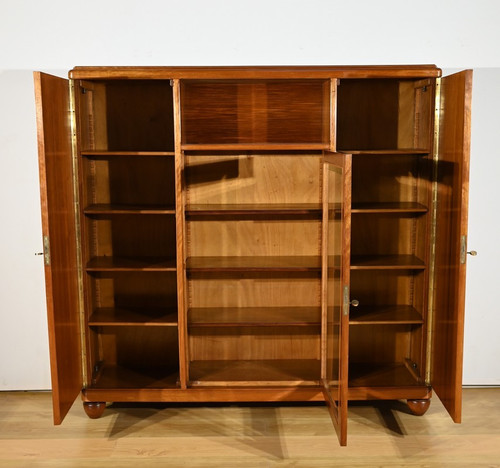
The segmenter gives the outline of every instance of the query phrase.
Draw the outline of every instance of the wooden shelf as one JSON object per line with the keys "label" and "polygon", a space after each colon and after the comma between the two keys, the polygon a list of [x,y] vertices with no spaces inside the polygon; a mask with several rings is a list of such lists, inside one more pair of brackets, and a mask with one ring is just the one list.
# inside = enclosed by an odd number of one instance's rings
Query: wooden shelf
{"label": "wooden shelf", "polygon": [[405,148],[403,149],[393,149],[371,150],[347,150],[343,149],[338,151],[338,152],[355,155],[418,155],[429,154],[431,151],[427,149],[417,148]]}
{"label": "wooden shelf", "polygon": [[319,326],[321,321],[321,309],[318,307],[228,307],[226,308],[192,308],[188,310],[188,324],[192,327],[211,327],[215,326],[220,327],[247,326]]}
{"label": "wooden shelf", "polygon": [[175,214],[175,207],[171,206],[143,205],[133,205],[111,204],[94,204],[86,207],[83,209],[84,214],[91,216],[125,214]]}
{"label": "wooden shelf", "polygon": [[177,308],[97,308],[90,317],[88,323],[89,326],[177,326]]}
{"label": "wooden shelf", "polygon": [[178,369],[167,367],[149,368],[133,369],[121,366],[108,365],[104,365],[99,372],[95,382],[92,383],[90,388],[105,389],[122,389],[161,388],[178,388],[177,383],[179,379]]}
{"label": "wooden shelf", "polygon": [[366,306],[360,305],[359,307],[350,309],[350,316],[349,321],[350,325],[364,325],[387,324],[423,324],[423,319],[419,312],[414,307],[407,305],[370,305]]}
{"label": "wooden shelf", "polygon": [[169,152],[147,151],[107,151],[105,150],[101,151],[95,150],[90,151],[82,151],[81,155],[90,159],[104,159],[118,157],[166,157],[166,156],[170,157],[175,156],[175,152]]}
{"label": "wooden shelf", "polygon": [[351,363],[349,365],[349,387],[393,387],[416,386],[422,385],[424,383],[414,375],[407,367],[404,363],[390,363],[386,364],[364,363]]}
{"label": "wooden shelf", "polygon": [[415,213],[419,214],[428,212],[427,206],[415,202],[382,202],[378,203],[352,203],[351,213]]}
{"label": "wooden shelf", "polygon": [[351,257],[351,270],[360,270],[364,269],[368,270],[375,269],[425,269],[425,263],[417,257],[413,255],[355,255]]}
{"label": "wooden shelf", "polygon": [[325,150],[329,150],[329,143],[292,143],[290,144],[284,143],[228,143],[226,144],[182,144],[181,149],[185,151],[254,151],[263,150],[280,151]]}
{"label": "wooden shelf", "polygon": [[267,385],[288,385],[292,386],[299,385],[318,385],[320,378],[320,360],[262,360],[242,361],[218,360],[216,361],[194,361],[190,363],[190,381],[193,386],[240,386]]}
{"label": "wooden shelf", "polygon": [[176,262],[174,258],[156,257],[134,258],[126,258],[105,256],[103,257],[94,257],[87,263],[86,270],[88,272],[111,271],[176,271]]}
{"label": "wooden shelf", "polygon": [[291,215],[302,215],[315,214],[320,215],[322,211],[322,206],[318,204],[294,203],[296,204],[195,204],[186,206],[186,214],[192,217],[196,216],[215,215],[250,215],[254,214]]}
{"label": "wooden shelf", "polygon": [[187,270],[194,272],[209,272],[226,271],[228,272],[263,271],[285,272],[290,271],[300,272],[317,271],[321,270],[321,257],[317,256],[282,256],[278,257],[274,256],[245,256],[239,257],[231,256],[223,257],[225,256],[210,257],[188,257],[186,265]]}

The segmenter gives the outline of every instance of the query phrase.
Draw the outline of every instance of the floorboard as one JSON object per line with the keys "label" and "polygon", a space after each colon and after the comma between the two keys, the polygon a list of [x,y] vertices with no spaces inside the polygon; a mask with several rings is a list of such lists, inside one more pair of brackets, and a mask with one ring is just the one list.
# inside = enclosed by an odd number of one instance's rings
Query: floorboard
{"label": "floorboard", "polygon": [[135,468],[139,465],[151,467],[275,467],[288,466],[309,468],[330,467],[500,467],[500,389],[464,389],[463,424],[455,425],[435,397],[426,416],[418,417],[408,414],[406,407],[402,402],[379,402],[374,405],[358,402],[350,404],[348,447],[339,447],[326,407],[322,405],[188,405],[110,405],[100,420],[88,420],[78,400],[61,426],[52,426],[51,395],[47,392],[0,392],[0,467],[90,467],[95,468],[114,466]]}

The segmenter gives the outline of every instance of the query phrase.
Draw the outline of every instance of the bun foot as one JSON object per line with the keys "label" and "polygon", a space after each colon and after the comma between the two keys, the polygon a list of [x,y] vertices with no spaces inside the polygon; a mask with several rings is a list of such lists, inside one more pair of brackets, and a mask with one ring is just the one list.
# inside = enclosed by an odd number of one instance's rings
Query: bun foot
{"label": "bun foot", "polygon": [[83,402],[83,404],[84,410],[88,417],[92,419],[99,419],[102,415],[106,406],[106,402]]}
{"label": "bun foot", "polygon": [[417,399],[413,400],[407,400],[407,404],[410,410],[413,414],[417,416],[421,416],[425,414],[428,409],[430,405],[431,400],[429,399]]}

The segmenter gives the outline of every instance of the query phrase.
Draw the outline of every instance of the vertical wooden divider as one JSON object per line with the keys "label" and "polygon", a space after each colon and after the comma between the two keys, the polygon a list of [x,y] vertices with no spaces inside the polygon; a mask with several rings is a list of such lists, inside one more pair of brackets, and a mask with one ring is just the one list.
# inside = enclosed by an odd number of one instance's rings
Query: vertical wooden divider
{"label": "vertical wooden divider", "polygon": [[83,389],[90,385],[92,374],[92,368],[89,358],[91,345],[89,334],[87,330],[88,317],[90,316],[92,300],[88,297],[90,289],[87,285],[89,281],[84,270],[84,266],[88,257],[87,246],[83,239],[86,239],[86,232],[87,228],[81,205],[86,203],[83,182],[84,167],[81,156],[80,141],[79,134],[81,136],[79,108],[80,110],[81,88],[78,82],[71,80],[69,81],[70,91],[70,104],[72,143],[73,181],[75,216],[75,226],[77,246],[77,261],[79,296],[79,308],[81,351],[82,381]]}
{"label": "vertical wooden divider", "polygon": [[187,349],[188,342],[187,333],[187,324],[186,283],[187,285],[185,266],[185,214],[184,191],[185,187],[184,174],[184,160],[181,148],[181,102],[180,83],[179,79],[173,79],[173,86],[174,135],[175,161],[175,199],[176,221],[176,248],[178,319],[179,357],[179,373],[180,385],[182,389],[186,389],[188,379],[189,371]]}

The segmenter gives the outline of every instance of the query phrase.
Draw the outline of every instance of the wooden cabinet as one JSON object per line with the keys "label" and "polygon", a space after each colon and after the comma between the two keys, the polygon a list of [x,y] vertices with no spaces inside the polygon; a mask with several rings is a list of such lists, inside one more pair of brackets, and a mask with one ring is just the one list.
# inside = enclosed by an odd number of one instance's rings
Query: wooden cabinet
{"label": "wooden cabinet", "polygon": [[262,67],[192,68],[76,67],[66,80],[35,72],[46,275],[55,423],[60,423],[80,391],[89,417],[100,417],[106,402],[171,402],[326,401],[342,445],[346,444],[349,400],[405,399],[416,414],[424,414],[434,389],[456,422],[460,422],[463,325],[465,282],[471,70],[444,78],[435,66],[404,67]]}

